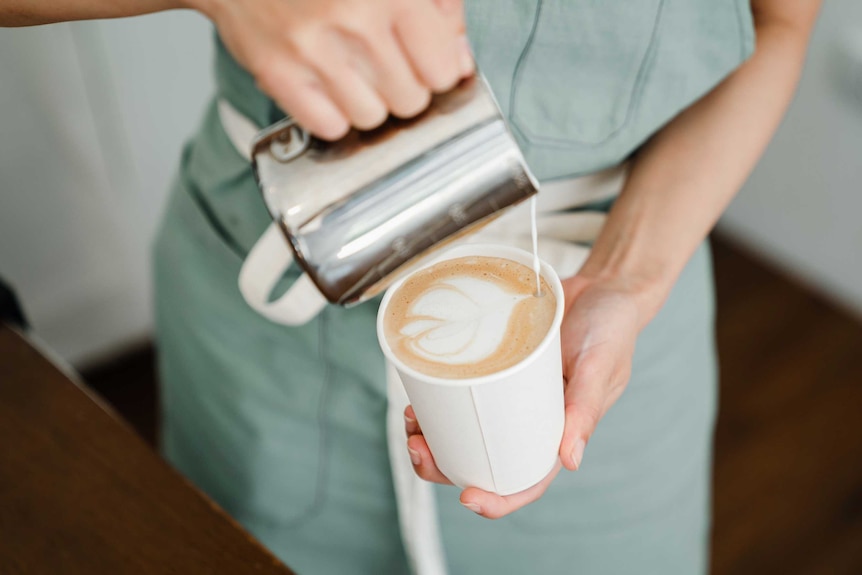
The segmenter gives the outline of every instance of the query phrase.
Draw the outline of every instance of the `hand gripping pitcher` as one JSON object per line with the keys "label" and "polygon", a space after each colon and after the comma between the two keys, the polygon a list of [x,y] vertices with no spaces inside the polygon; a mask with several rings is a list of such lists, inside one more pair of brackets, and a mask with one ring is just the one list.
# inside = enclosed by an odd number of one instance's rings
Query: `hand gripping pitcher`
{"label": "hand gripping pitcher", "polygon": [[[507,126],[484,78],[477,76],[463,82],[446,94],[435,96],[426,112],[408,121],[391,118],[379,128],[366,132],[352,131],[336,143],[314,139],[289,117],[259,132],[252,145],[252,161],[255,177],[273,222],[247,256],[238,280],[244,297],[254,309],[275,322],[297,325],[312,319],[327,302],[349,306],[378,295],[398,277],[441,246],[492,221],[507,208],[537,193],[537,184]],[[304,272],[283,295],[271,301],[271,292],[294,260]]]}

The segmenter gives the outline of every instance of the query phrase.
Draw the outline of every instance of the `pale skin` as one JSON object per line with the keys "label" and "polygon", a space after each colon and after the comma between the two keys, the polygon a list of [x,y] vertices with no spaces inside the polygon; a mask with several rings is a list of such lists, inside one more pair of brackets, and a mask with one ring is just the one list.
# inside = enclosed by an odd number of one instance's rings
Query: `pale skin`
{"label": "pale skin", "polygon": [[[797,85],[820,0],[752,0],[757,42],[755,54],[717,87],[670,122],[637,153],[626,184],[582,270],[563,281],[567,307],[561,329],[565,386],[565,427],[557,466],[539,485],[505,498],[476,488],[463,489],[459,500],[469,509],[487,518],[500,518],[540,498],[562,468],[575,472],[583,463],[584,450],[601,419],[626,389],[637,336],[658,312],[684,266],[750,173],[783,117]],[[308,130],[325,139],[337,139],[352,126],[362,129],[377,127],[390,113],[407,118],[424,110],[432,93],[445,91],[473,71],[473,62],[464,39],[463,9],[459,0],[179,0],[130,0],[119,5],[105,0],[7,0],[0,5],[0,25],[13,26],[82,19],[127,16],[180,7],[197,9],[212,19],[234,56],[255,76],[260,87]],[[407,446],[417,474],[428,481],[450,483],[436,466],[410,406],[405,412]]]}

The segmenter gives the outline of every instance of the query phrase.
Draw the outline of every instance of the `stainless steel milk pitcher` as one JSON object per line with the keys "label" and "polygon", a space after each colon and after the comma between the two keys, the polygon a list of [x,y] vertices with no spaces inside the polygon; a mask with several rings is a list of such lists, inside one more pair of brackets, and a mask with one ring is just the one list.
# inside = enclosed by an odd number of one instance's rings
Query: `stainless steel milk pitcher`
{"label": "stainless steel milk pitcher", "polygon": [[265,203],[295,259],[327,301],[348,306],[379,294],[402,272],[436,248],[491,221],[505,209],[537,193],[537,185],[484,79],[479,76],[464,81],[447,94],[435,96],[426,112],[408,121],[391,118],[379,128],[366,132],[353,131],[337,142],[318,141],[288,117],[260,132],[254,140],[251,156],[255,175]]}

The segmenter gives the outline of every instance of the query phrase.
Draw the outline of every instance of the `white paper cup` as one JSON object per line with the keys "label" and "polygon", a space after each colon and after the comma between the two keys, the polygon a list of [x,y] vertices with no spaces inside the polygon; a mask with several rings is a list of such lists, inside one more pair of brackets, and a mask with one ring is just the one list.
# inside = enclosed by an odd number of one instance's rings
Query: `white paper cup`
{"label": "white paper cup", "polygon": [[[539,270],[556,297],[555,317],[548,333],[536,349],[519,363],[496,373],[470,379],[448,379],[426,375],[407,366],[393,353],[384,336],[383,319],[393,294],[407,278],[403,278],[388,288],[379,309],[377,323],[378,339],[385,356],[396,367],[438,468],[455,484],[461,487],[473,486],[503,495],[519,492],[540,482],[556,465],[564,424],[564,406],[561,349],[559,330],[563,315],[564,297],[561,283],[555,271],[543,261]],[[468,244],[449,249],[428,264],[463,256],[484,256],[510,259],[533,268],[532,253],[506,246],[486,244]]]}

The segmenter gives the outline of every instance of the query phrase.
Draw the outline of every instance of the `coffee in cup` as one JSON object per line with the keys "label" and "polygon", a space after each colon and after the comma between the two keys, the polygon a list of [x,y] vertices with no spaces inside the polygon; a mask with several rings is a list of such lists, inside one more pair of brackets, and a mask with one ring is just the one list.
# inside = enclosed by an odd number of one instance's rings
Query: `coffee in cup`
{"label": "coffee in cup", "polygon": [[420,372],[433,376],[452,379],[474,378],[504,370],[522,361],[534,351],[546,336],[554,321],[556,298],[546,280],[541,278],[538,290],[534,271],[525,265],[510,259],[475,255],[441,261],[410,276],[394,293],[389,303],[383,323],[385,336],[394,354],[405,364]]}

